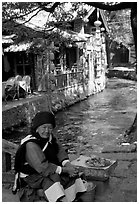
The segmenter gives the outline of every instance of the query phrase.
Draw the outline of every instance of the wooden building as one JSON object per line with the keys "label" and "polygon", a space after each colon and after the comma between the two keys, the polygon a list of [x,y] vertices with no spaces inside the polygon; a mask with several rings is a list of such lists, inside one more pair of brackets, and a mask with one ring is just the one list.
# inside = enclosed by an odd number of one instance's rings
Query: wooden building
{"label": "wooden building", "polygon": [[[89,10],[87,15],[82,19],[77,18],[70,22],[71,26],[71,29],[64,31],[56,27],[52,32],[58,33],[64,38],[71,42],[67,44],[64,43],[59,46],[57,42],[51,42],[50,44],[43,53],[37,53],[32,52],[32,48],[33,42],[21,42],[17,44],[12,44],[9,46],[4,46],[3,65],[3,76],[2,80],[5,81],[10,77],[18,75],[24,76],[25,75],[30,75],[32,80],[32,90],[47,91],[48,88],[52,91],[65,88],[77,84],[85,84],[88,89],[88,93],[91,94],[101,91],[105,88],[105,72],[107,65],[106,38],[107,33],[109,32],[105,16],[103,11],[93,8]],[[101,20],[101,25],[98,24],[94,25],[95,22],[100,22]]]}

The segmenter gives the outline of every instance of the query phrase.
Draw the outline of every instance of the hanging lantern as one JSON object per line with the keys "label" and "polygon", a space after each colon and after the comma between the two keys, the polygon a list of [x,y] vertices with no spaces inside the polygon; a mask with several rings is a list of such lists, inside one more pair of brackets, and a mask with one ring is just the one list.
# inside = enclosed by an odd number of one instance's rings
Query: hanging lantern
{"label": "hanging lantern", "polygon": [[100,27],[102,23],[100,23],[102,22],[98,20],[94,22],[94,24],[96,27]]}
{"label": "hanging lantern", "polygon": [[89,21],[90,20],[86,18],[85,20],[84,18],[84,23],[88,23]]}
{"label": "hanging lantern", "polygon": [[50,52],[50,60],[54,60],[54,53],[52,52]]}
{"label": "hanging lantern", "polygon": [[101,31],[104,32],[105,30],[104,26],[103,28],[102,26]]}

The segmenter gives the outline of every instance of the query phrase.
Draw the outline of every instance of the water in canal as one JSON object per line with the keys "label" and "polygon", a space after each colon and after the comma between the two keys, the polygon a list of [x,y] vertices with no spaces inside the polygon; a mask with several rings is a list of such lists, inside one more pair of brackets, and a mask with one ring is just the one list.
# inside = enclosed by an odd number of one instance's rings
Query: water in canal
{"label": "water in canal", "polygon": [[[56,118],[57,127],[55,129],[55,133],[61,141],[65,147],[69,149],[69,153],[77,154],[83,154],[90,155],[93,153],[98,153],[106,146],[110,144],[114,144],[118,142],[119,135],[123,134],[124,132],[132,123],[136,113],[137,99],[136,92],[136,82],[134,81],[113,78],[108,80],[107,87],[103,92],[93,95],[89,97],[85,100],[57,113]],[[7,139],[10,141],[17,143],[28,134],[29,130],[27,127],[21,127],[12,131],[3,132],[3,138]]]}

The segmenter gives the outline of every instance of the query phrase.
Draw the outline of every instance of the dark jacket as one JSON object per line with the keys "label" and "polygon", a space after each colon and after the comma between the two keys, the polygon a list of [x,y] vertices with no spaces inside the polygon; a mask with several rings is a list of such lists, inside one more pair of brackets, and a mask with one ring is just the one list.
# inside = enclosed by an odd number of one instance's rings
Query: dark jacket
{"label": "dark jacket", "polygon": [[[41,173],[45,175],[46,176],[50,173],[54,173],[57,167],[58,166],[62,166],[62,161],[69,159],[68,156],[68,155],[65,150],[59,142],[54,136],[51,141],[52,142],[48,142],[48,145],[44,152],[42,153],[42,150],[46,144],[46,143],[43,142],[38,140],[39,139],[33,139],[31,136],[30,139],[26,141],[21,145],[20,146],[16,153],[15,160],[15,171],[17,172],[21,172],[30,175],[36,173]],[[32,168],[31,162],[27,161],[27,147],[29,150],[29,154],[33,154],[33,152],[32,150],[36,147],[38,152],[44,155],[39,164]],[[35,161],[35,155],[32,155],[33,160]]]}

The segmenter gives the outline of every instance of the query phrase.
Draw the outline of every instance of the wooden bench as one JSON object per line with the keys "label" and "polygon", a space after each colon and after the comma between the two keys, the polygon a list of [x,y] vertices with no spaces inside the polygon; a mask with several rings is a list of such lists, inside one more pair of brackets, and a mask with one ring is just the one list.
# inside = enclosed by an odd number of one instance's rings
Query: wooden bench
{"label": "wooden bench", "polygon": [[[2,183],[6,183],[11,184],[13,185],[15,177],[14,172],[10,171],[12,170],[12,161],[11,161],[13,156],[14,156],[17,150],[18,146],[18,145],[8,141],[4,139],[2,139]],[[40,188],[37,192],[40,197],[42,198],[43,196],[43,190],[41,189]],[[46,202],[46,199],[43,200],[41,199],[41,202]],[[40,201],[40,200],[38,201],[39,203]]]}
{"label": "wooden bench", "polygon": [[18,145],[8,141],[4,139],[2,139],[2,182],[5,183],[13,183],[14,179],[14,172],[10,172],[12,169],[12,156],[13,158],[17,150],[18,146]]}

